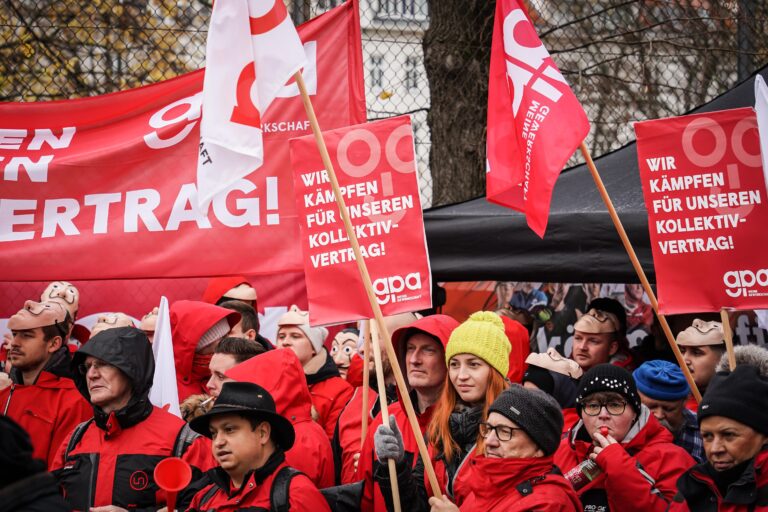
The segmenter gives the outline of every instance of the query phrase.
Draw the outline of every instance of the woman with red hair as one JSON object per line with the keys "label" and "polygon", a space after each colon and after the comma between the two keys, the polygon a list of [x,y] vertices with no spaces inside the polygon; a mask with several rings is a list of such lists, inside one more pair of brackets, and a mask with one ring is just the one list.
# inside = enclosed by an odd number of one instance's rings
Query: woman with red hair
{"label": "woman with red hair", "polygon": [[[469,492],[464,469],[466,460],[475,454],[480,425],[487,417],[489,407],[501,392],[509,386],[506,377],[509,367],[510,343],[505,334],[504,325],[499,316],[492,312],[481,311],[475,313],[452,332],[445,353],[449,373],[427,431],[428,450],[442,492],[459,506]],[[390,458],[396,461],[401,502],[409,505],[407,510],[430,510],[428,500],[432,492],[424,473],[424,464],[420,459],[414,468],[405,460],[402,439],[394,419],[391,415],[389,425],[380,425],[373,438],[379,463],[374,471],[374,477],[379,483],[390,511],[393,507],[387,462]]]}

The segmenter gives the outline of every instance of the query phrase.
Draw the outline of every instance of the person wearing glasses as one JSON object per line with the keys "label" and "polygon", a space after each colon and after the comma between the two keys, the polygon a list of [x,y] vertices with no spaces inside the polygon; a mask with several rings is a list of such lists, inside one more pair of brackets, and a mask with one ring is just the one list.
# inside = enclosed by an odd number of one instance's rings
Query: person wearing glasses
{"label": "person wearing glasses", "polygon": [[33,457],[51,464],[55,458],[58,449],[68,432],[81,422],[92,416],[91,408],[75,388],[70,370],[70,354],[65,341],[71,328],[72,318],[66,309],[59,302],[42,302],[26,301],[23,308],[10,318],[7,325],[12,335],[7,356],[12,368],[9,375],[10,385],[0,391],[0,415],[10,417],[29,433],[34,448]]}
{"label": "person wearing glasses", "polygon": [[156,510],[165,504],[165,495],[154,480],[153,475],[156,464],[168,456],[180,456],[192,466],[194,482],[205,471],[215,466],[209,440],[192,432],[183,420],[152,404],[149,399],[155,367],[152,348],[146,335],[136,327],[118,327],[99,332],[73,355],[72,366],[77,369],[74,379],[77,389],[91,404],[94,418],[76,426],[62,444],[51,469],[64,491],[65,498],[72,509],[96,512],[119,512],[123,510]]}
{"label": "person wearing glasses", "polygon": [[[469,460],[468,478],[470,493],[461,506],[461,511],[504,512],[525,511],[543,511],[574,512],[582,510],[581,504],[573,488],[554,465],[553,456],[560,442],[563,420],[559,405],[553,397],[538,389],[527,389],[514,383],[511,388],[501,393],[490,407],[487,420],[479,425],[480,438],[478,446],[479,455]],[[430,498],[431,512],[454,512],[460,510],[446,496]]]}
{"label": "person wearing glasses", "polygon": [[589,481],[577,491],[585,511],[646,512],[667,510],[676,492],[676,480],[696,462],[683,448],[674,444],[672,434],[659,423],[647,407],[642,404],[633,377],[626,369],[610,364],[601,364],[586,372],[581,379],[576,398],[576,408],[581,419],[561,442],[553,460],[564,474],[588,460],[597,465],[597,471],[590,471]]}

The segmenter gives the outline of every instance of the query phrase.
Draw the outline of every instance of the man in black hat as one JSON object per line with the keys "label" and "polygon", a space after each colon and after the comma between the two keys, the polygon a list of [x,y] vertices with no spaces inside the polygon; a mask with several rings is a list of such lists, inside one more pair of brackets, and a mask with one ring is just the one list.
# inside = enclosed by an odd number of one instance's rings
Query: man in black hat
{"label": "man in black hat", "polygon": [[[271,510],[273,499],[273,484],[278,477],[283,481],[291,472],[285,461],[284,451],[293,446],[295,435],[291,422],[278,414],[272,397],[261,385],[245,382],[225,382],[214,406],[208,413],[193,420],[189,426],[198,433],[211,438],[213,455],[220,466],[206,473],[212,482],[195,495],[189,509],[193,511],[258,509]],[[289,479],[288,498],[291,511],[330,511],[328,504],[309,478],[302,474],[297,474]]]}

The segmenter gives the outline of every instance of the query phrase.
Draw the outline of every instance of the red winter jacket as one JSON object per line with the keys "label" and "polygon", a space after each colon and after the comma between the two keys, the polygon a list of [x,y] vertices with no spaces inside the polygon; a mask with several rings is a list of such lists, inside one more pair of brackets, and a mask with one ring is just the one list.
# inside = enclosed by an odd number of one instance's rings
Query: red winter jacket
{"label": "red winter jacket", "polygon": [[713,469],[706,462],[693,467],[677,480],[678,493],[670,510],[677,512],[768,512],[768,500],[764,497],[768,496],[768,444],[755,458],[752,464],[748,465],[740,477],[728,487],[725,497],[721,495],[712,477]]}
{"label": "red winter jacket", "polygon": [[[641,512],[666,511],[677,491],[676,480],[696,463],[685,450],[673,444],[673,437],[654,417],[644,405],[639,418],[628,434],[623,443],[610,445],[600,452],[595,461],[604,472],[578,492],[586,511],[590,505],[607,502],[612,512]],[[587,458],[594,445],[584,437],[583,423],[579,422],[561,443],[554,459],[556,464],[564,474]]]}
{"label": "red winter jacket", "polygon": [[[382,466],[381,471],[388,471],[376,458],[374,446],[374,436],[376,428],[382,423],[382,417],[379,413],[372,422],[362,449],[355,480],[365,480],[364,491],[360,509],[365,512],[373,510],[380,512],[386,511],[386,505],[379,484],[373,480],[373,475],[378,467]],[[410,463],[411,468],[417,463],[419,453],[417,443],[406,414],[400,401],[392,404],[388,409],[389,414],[394,416],[402,436],[406,460]],[[432,416],[433,408],[429,408],[424,413],[417,415],[422,437],[424,435]],[[417,404],[415,392],[411,392],[412,403]]]}
{"label": "red winter jacket", "polygon": [[317,372],[305,375],[310,392],[313,405],[319,417],[317,421],[323,428],[329,440],[333,438],[335,427],[341,413],[353,394],[354,390],[345,380],[340,377],[338,370],[333,360],[327,352],[323,350],[326,358],[325,362]]}
{"label": "red winter jacket", "polygon": [[507,376],[511,383],[521,383],[527,366],[525,362],[530,352],[530,343],[528,330],[519,322],[503,315],[500,315],[505,327],[505,333],[511,345],[511,349],[509,357],[509,368]]}
{"label": "red winter jacket", "polygon": [[[206,486],[194,496],[187,512],[206,512],[269,511],[272,484],[278,471],[288,466],[284,461],[283,452],[276,452],[263,467],[248,473],[239,489],[232,489],[230,478],[225,471],[218,467],[206,474],[214,483]],[[304,475],[298,474],[291,479],[288,493],[290,512],[331,512],[325,499],[312,482]]]}
{"label": "red winter jacket", "polygon": [[[350,483],[359,480],[354,462],[354,455],[361,452],[362,444],[363,387],[354,388],[353,395],[343,410],[339,417],[332,442],[336,467],[337,483],[342,484]],[[368,432],[371,432],[374,415],[374,409],[378,410],[378,393],[372,389],[368,389],[368,403],[365,410],[368,411]]]}
{"label": "red winter jacket", "polygon": [[334,461],[330,443],[322,427],[311,418],[311,399],[301,364],[292,350],[274,350],[252,358],[237,365],[226,372],[226,376],[241,382],[253,382],[263,387],[273,396],[277,409],[277,413],[291,421],[295,431],[295,442],[292,448],[285,453],[285,463],[303,472],[319,489],[334,486]]}
{"label": "red winter jacket", "polygon": [[239,322],[241,316],[237,312],[203,302],[184,300],[173,302],[170,308],[170,317],[179,401],[182,402],[192,394],[207,394],[209,390],[205,386],[210,377],[208,365],[211,356],[200,356],[195,353],[195,349],[201,337],[220,320],[226,318],[229,324],[230,328]]}
{"label": "red winter jacket", "polygon": [[563,437],[566,437],[568,433],[580,420],[580,418],[575,408],[566,408],[561,410],[564,418],[563,433]]}
{"label": "red winter jacket", "polygon": [[45,461],[48,467],[53,463],[58,449],[63,440],[76,425],[92,417],[93,413],[90,405],[79,392],[68,375],[70,358],[68,348],[62,347],[54,355],[39,376],[34,384],[26,385],[20,383],[21,377],[17,371],[11,371],[12,385],[0,391],[0,414],[4,411],[7,416],[17,422],[30,436],[33,447],[33,457]]}
{"label": "red winter jacket", "polygon": [[570,483],[560,475],[554,473],[553,457],[533,458],[513,458],[501,459],[478,456],[469,460],[469,486],[471,492],[461,506],[461,512],[521,512],[525,511],[558,512],[577,512],[583,510],[580,502]]}
{"label": "red winter jacket", "polygon": [[[154,481],[153,473],[157,463],[173,454],[175,444],[186,422],[151,404],[148,397],[154,375],[154,360],[151,347],[145,335],[133,327],[122,327],[104,331],[81,347],[73,357],[73,365],[80,364],[90,355],[119,368],[130,380],[132,392],[129,402],[122,408],[107,414],[101,408],[93,406],[94,418],[67,456],[65,454],[71,433],[64,441],[51,468],[62,487],[67,501],[75,510],[87,510],[91,507],[113,505],[132,510],[156,510],[165,504],[165,495]],[[215,465],[208,439],[195,434],[182,456],[193,467],[193,480]],[[74,382],[83,397],[90,398],[85,376],[76,373]]]}

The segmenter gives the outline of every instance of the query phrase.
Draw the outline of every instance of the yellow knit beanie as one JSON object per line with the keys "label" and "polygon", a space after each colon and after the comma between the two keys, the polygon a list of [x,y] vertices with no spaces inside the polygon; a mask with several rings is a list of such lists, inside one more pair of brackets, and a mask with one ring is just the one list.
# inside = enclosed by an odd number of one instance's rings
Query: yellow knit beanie
{"label": "yellow knit beanie", "polygon": [[454,355],[464,353],[474,355],[482,359],[506,378],[509,368],[509,357],[511,349],[511,344],[505,334],[503,320],[496,314],[489,311],[480,311],[474,313],[463,323],[456,328],[451,334],[445,351],[446,363],[450,365],[450,360]]}

